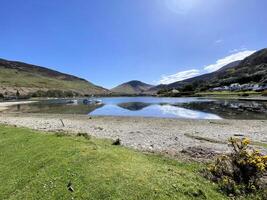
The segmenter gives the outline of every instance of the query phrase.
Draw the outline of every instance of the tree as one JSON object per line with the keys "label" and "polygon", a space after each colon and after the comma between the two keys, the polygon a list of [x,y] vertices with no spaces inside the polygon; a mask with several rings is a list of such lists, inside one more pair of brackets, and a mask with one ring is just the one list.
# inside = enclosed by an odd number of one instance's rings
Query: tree
{"label": "tree", "polygon": [[185,92],[189,92],[194,91],[194,89],[192,85],[187,85],[182,89],[184,93]]}

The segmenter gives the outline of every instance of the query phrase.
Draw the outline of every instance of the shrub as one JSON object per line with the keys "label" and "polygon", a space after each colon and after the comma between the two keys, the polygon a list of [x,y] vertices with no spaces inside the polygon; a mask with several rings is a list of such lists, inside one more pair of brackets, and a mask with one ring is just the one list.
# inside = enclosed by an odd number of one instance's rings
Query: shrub
{"label": "shrub", "polygon": [[190,92],[194,91],[194,89],[193,85],[188,84],[190,85],[185,85],[182,89],[183,92]]}
{"label": "shrub", "polygon": [[247,93],[242,93],[241,96],[244,97],[248,97],[250,95]]}
{"label": "shrub", "polygon": [[259,191],[264,189],[264,185],[262,181],[262,178],[266,172],[267,168],[267,155],[262,155],[259,151],[249,147],[250,142],[248,138],[242,139],[231,138],[229,141],[233,151],[230,155],[223,155],[216,159],[215,163],[209,166],[208,171],[209,177],[214,181],[218,183],[222,191],[229,195],[242,195],[246,194],[255,193]]}

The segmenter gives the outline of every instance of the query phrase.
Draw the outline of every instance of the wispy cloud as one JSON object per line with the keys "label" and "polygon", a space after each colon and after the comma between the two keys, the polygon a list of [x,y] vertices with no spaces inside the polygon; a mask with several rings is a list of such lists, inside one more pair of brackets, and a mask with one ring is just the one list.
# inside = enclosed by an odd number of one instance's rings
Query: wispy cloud
{"label": "wispy cloud", "polygon": [[220,59],[216,61],[216,63],[208,65],[204,67],[204,70],[209,72],[213,72],[232,62],[240,60],[242,60],[247,57],[254,53],[256,51],[254,51],[244,50],[246,51],[236,52],[230,55]]}
{"label": "wispy cloud", "polygon": [[164,75],[162,76],[160,81],[156,82],[159,84],[168,84],[187,79],[203,74],[209,72],[213,72],[225,66],[226,65],[235,61],[242,60],[257,51],[252,50],[248,50],[244,48],[239,48],[241,49],[237,49],[231,50],[232,54],[225,57],[217,60],[214,64],[212,64],[205,66],[202,70],[194,69],[189,70],[185,71],[181,71],[175,74],[169,75]]}
{"label": "wispy cloud", "polygon": [[223,40],[221,39],[219,39],[215,41],[215,44],[219,44],[223,42]]}
{"label": "wispy cloud", "polygon": [[194,77],[200,74],[200,71],[196,69],[191,69],[193,70],[182,71],[172,75],[164,75],[162,76],[160,82],[159,80],[159,84],[169,84],[175,82],[184,80],[190,78]]}
{"label": "wispy cloud", "polygon": [[240,47],[242,48],[233,49],[228,52],[231,53],[235,53],[243,51],[246,51],[248,49],[244,47]]}

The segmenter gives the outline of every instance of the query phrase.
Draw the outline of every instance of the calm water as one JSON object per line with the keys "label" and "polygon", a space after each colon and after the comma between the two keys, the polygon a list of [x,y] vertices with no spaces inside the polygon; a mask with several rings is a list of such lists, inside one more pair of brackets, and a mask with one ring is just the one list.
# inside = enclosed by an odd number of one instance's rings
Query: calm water
{"label": "calm water", "polygon": [[154,117],[175,118],[198,119],[267,119],[267,102],[248,101],[226,100],[198,99],[200,98],[168,98],[146,97],[112,97],[108,98],[97,98],[102,100],[102,104],[98,105],[84,105],[81,99],[77,104],[69,104],[68,100],[64,99],[58,100],[47,100],[32,104],[15,106],[10,108],[7,112],[38,113],[48,113],[71,114],[77,114],[113,116],[135,116]]}

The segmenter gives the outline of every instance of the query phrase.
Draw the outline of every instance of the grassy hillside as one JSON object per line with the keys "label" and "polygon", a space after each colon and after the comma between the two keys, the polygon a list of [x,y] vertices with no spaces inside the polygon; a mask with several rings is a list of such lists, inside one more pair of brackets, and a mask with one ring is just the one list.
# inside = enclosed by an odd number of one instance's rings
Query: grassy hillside
{"label": "grassy hillside", "polygon": [[110,90],[114,93],[121,94],[132,94],[130,95],[137,94],[141,94],[148,90],[152,87],[154,86],[147,84],[140,81],[129,81],[131,82],[124,83]]}
{"label": "grassy hillside", "polygon": [[[83,137],[65,136],[43,133],[26,129],[2,126],[0,126],[0,158],[1,162],[0,169],[0,199],[90,199],[94,200],[99,199],[144,199],[148,200],[165,199],[205,199],[215,200],[228,199],[217,191],[217,186],[211,183],[200,176],[198,171],[202,165],[195,163],[185,163],[167,159],[159,156],[149,155],[141,153],[119,146],[113,146],[109,140],[87,139]],[[74,192],[70,192],[67,186],[70,182]]]}
{"label": "grassy hillside", "polygon": [[26,94],[40,90],[54,90],[71,91],[76,92],[82,94],[100,94],[107,93],[107,90],[91,83],[83,79],[70,75],[61,73],[50,69],[18,62],[8,61],[4,60],[0,60],[0,93],[8,93],[12,94],[17,90],[19,90],[21,94]]}
{"label": "grassy hillside", "polygon": [[220,69],[214,72],[202,75],[192,78],[165,85],[155,86],[157,87],[149,89],[155,93],[160,90],[177,88],[180,89],[188,85],[192,85],[195,90],[202,91],[209,90],[207,89],[222,86],[227,86],[233,83],[238,83],[242,84],[249,83],[267,83],[267,49],[263,49],[259,51],[246,58],[242,61],[236,61],[227,65]]}

